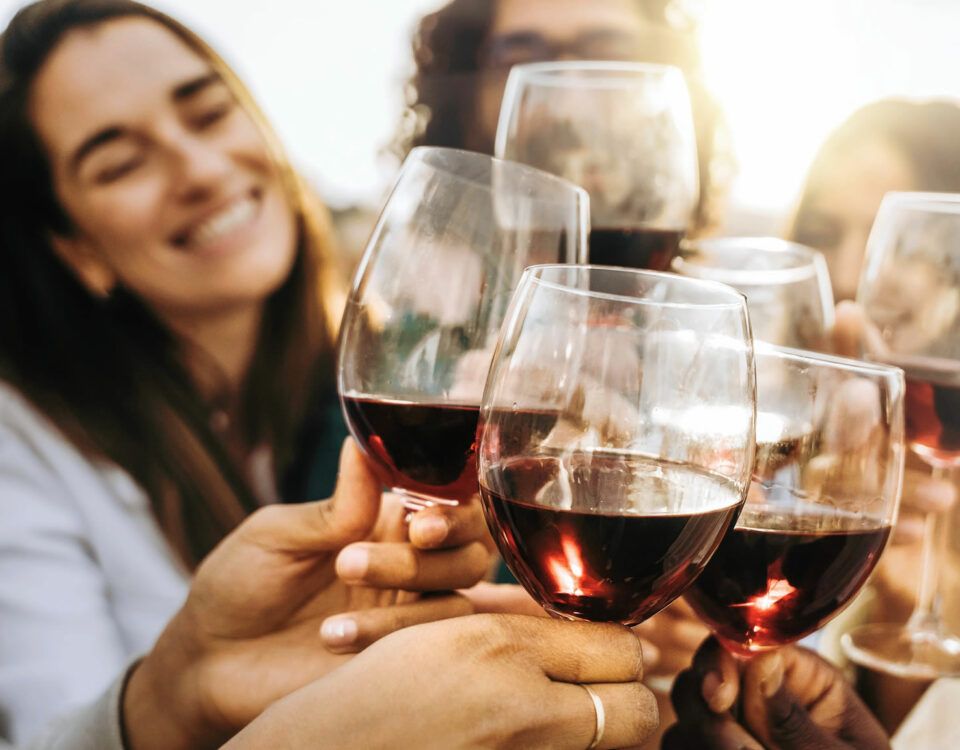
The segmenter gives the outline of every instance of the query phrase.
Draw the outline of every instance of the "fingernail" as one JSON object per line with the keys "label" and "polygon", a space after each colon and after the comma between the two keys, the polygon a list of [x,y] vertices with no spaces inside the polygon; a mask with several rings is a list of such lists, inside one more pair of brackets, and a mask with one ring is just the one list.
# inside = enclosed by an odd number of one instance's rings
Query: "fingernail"
{"label": "fingernail", "polygon": [[351,547],[343,549],[336,560],[336,569],[339,576],[344,579],[353,580],[362,579],[368,570],[369,564],[369,552],[361,547]]}
{"label": "fingernail", "polygon": [[765,698],[772,698],[780,688],[783,676],[782,667],[782,661],[778,652],[764,657],[764,662],[762,666],[763,673],[760,682],[760,688]]}
{"label": "fingernail", "polygon": [[351,619],[343,618],[329,618],[321,625],[321,638],[328,646],[339,647],[346,646],[352,644],[357,638],[358,630],[356,622]]}
{"label": "fingernail", "polygon": [[718,672],[710,671],[704,677],[701,688],[701,693],[709,708],[715,713],[722,713],[730,709],[736,697],[734,686],[724,683],[722,676]]}
{"label": "fingernail", "polygon": [[450,526],[449,521],[444,517],[433,513],[422,518],[414,517],[411,530],[415,532],[415,544],[422,546],[428,546],[437,545],[443,542],[446,538],[450,530]]}

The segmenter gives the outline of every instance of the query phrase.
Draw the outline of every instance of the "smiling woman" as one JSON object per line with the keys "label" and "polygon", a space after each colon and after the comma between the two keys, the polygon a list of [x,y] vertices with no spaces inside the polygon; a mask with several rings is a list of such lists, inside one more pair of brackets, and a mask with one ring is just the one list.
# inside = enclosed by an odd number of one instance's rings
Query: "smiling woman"
{"label": "smiling woman", "polygon": [[331,344],[340,303],[323,209],[302,187],[250,97],[231,71],[193,34],[161,13],[125,0],[46,0],[18,13],[0,39],[0,194],[0,500],[0,711],[14,737],[24,737],[59,709],[94,696],[132,657],[148,648],[185,595],[189,571],[252,510],[269,501],[329,495],[344,434],[332,388]]}

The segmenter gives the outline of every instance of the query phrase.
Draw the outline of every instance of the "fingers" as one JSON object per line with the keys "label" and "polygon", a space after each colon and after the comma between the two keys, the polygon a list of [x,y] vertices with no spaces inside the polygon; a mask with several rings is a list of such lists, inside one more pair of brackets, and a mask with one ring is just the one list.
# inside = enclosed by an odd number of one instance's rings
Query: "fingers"
{"label": "fingers", "polygon": [[861,345],[865,331],[865,318],[861,307],[850,301],[842,301],[836,305],[835,314],[835,323],[832,333],[834,350],[837,355],[855,358],[859,356]]}
{"label": "fingers", "polygon": [[481,541],[492,550],[492,544],[479,502],[475,500],[455,506],[436,506],[426,508],[415,513],[409,522],[409,539],[414,546],[423,549],[434,549],[460,546],[473,541]]}
{"label": "fingers", "polygon": [[804,705],[784,684],[784,661],[779,652],[775,651],[755,657],[745,666],[743,681],[743,714],[748,726],[766,745],[780,747],[786,750],[841,750],[842,744],[813,721]]}
{"label": "fingers", "polygon": [[356,653],[383,637],[393,632],[413,625],[472,614],[473,608],[470,602],[462,596],[453,594],[426,598],[413,603],[372,609],[328,617],[322,624],[320,632],[322,642],[327,649],[335,653]]}
{"label": "fingers", "polygon": [[496,584],[485,582],[481,582],[472,587],[460,592],[464,596],[470,600],[476,612],[483,613],[516,614],[544,617],[548,617],[546,611],[518,584]]}
{"label": "fingers", "polygon": [[372,543],[360,542],[345,547],[339,554],[336,561],[337,575],[348,584],[385,588],[395,588],[410,591],[430,591],[468,588],[478,582],[486,573],[490,555],[483,545],[477,542],[453,549],[429,551],[418,550],[407,543],[392,542]]}
{"label": "fingers", "polygon": [[742,727],[735,722],[727,712],[713,713],[704,701],[701,691],[700,676],[691,669],[680,673],[675,681],[671,694],[671,701],[677,713],[677,722],[664,738],[662,745],[663,750],[676,750],[690,748],[701,748],[713,750],[761,750],[762,746]]}
{"label": "fingers", "polygon": [[737,660],[713,637],[706,639],[694,656],[693,665],[693,672],[700,680],[700,694],[707,705],[714,713],[721,713],[731,710],[739,697],[740,675],[740,667]]}
{"label": "fingers", "polygon": [[380,507],[381,492],[380,481],[369,468],[353,440],[348,438],[343,445],[336,488],[333,497],[327,500],[309,503],[285,505],[278,504],[265,507],[252,514],[238,530],[246,541],[263,546],[279,548],[293,552],[324,552],[338,549],[349,543],[366,537],[375,525]]}
{"label": "fingers", "polygon": [[[659,725],[659,713],[655,698],[650,690],[637,681],[617,684],[605,683],[594,683],[589,685],[596,695],[601,705],[602,719],[600,740],[597,747],[603,749],[621,748],[642,743]],[[562,746],[577,750],[582,750],[590,745],[596,732],[599,712],[588,692],[580,685],[557,684],[555,691],[564,706],[563,713],[575,721],[571,728],[565,731]],[[549,746],[557,746],[556,742]]]}
{"label": "fingers", "polygon": [[546,675],[554,680],[564,682],[623,682],[640,680],[643,676],[643,659],[641,642],[628,628],[610,623],[584,623],[508,615],[499,617],[502,627],[508,628],[507,640],[514,639],[530,650]]}

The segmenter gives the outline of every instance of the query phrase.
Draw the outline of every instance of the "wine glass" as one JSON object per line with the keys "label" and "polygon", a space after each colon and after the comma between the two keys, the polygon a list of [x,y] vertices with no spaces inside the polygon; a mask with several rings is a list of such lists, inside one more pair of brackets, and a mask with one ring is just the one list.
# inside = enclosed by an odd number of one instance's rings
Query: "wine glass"
{"label": "wine glass", "polygon": [[547,265],[526,270],[504,323],[483,397],[478,464],[480,491],[489,527],[506,563],[529,593],[549,612],[562,618],[637,624],[671,603],[700,572],[736,516],[745,496],[753,460],[755,395],[752,343],[743,296],[726,286],[666,274],[607,267]]}
{"label": "wine glass", "polygon": [[479,154],[449,149],[420,147],[409,153],[367,246],[346,305],[339,343],[338,388],[347,426],[385,485],[403,495],[410,510],[436,503],[454,504],[475,494],[477,487],[475,458],[477,419],[487,370],[503,317],[513,290],[524,268],[538,262],[574,262],[584,259],[589,200],[582,189],[540,170]]}
{"label": "wine glass", "polygon": [[[856,297],[869,323],[864,355],[902,367],[906,374],[906,436],[913,453],[932,467],[934,477],[955,481],[960,463],[960,194],[888,193],[883,199],[868,240],[867,257]],[[943,560],[944,529],[938,529],[941,513],[927,516],[921,581],[914,610],[906,625],[884,624],[864,625],[845,635],[842,642],[851,659],[868,667],[900,676],[929,679],[960,675],[960,637],[949,631],[942,618],[939,575]]]}
{"label": "wine glass", "polygon": [[689,96],[681,71],[671,66],[629,62],[566,61],[524,64],[512,67],[504,92],[496,138],[495,155],[526,163],[564,177],[588,190],[591,202],[590,262],[595,264],[666,270],[690,222],[698,197],[697,151]]}
{"label": "wine glass", "polygon": [[705,569],[684,595],[688,602],[719,640],[734,654],[748,655],[794,642],[820,628],[853,598],[872,571],[887,541],[897,511],[903,467],[903,374],[898,368],[777,347],[756,342],[757,387],[756,460],[752,487],[735,528],[725,537]]}
{"label": "wine glass", "polygon": [[821,253],[805,246],[772,237],[724,237],[684,241],[678,256],[673,259],[672,269],[682,275],[729,284],[746,295],[755,339],[783,346],[804,349],[825,349],[834,320],[834,304],[827,265]]}

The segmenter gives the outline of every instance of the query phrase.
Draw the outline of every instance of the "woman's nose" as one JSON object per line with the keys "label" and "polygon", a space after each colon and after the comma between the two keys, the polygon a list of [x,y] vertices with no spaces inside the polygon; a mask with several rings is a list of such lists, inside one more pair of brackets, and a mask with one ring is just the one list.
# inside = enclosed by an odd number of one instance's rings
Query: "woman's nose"
{"label": "woman's nose", "polygon": [[224,149],[206,139],[197,137],[190,134],[185,134],[177,140],[172,149],[172,157],[176,189],[181,198],[189,201],[202,199],[215,192],[229,174],[231,162],[229,156]]}

